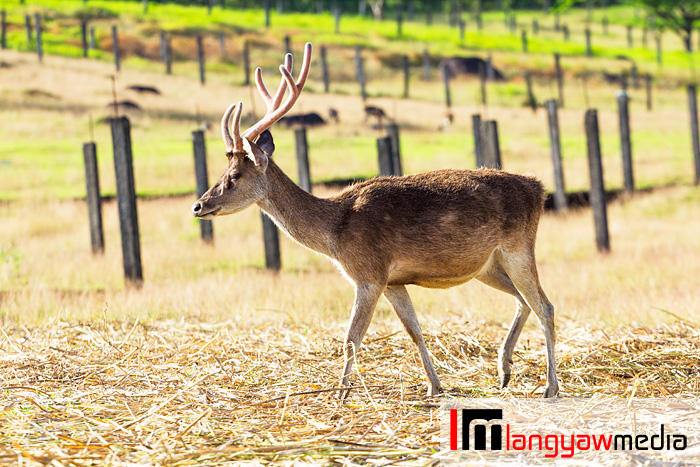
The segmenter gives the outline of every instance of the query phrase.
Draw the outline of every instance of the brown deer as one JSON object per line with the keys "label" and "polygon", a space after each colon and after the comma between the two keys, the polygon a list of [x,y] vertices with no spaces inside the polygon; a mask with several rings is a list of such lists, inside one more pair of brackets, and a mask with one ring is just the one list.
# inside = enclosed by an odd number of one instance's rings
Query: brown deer
{"label": "brown deer", "polygon": [[[383,295],[392,306],[417,348],[429,382],[428,395],[436,395],[442,390],[406,287],[410,284],[434,288],[447,288],[475,279],[513,296],[516,302],[516,316],[499,352],[498,368],[502,388],[510,381],[513,349],[531,310],[536,314],[545,334],[547,357],[547,383],[543,396],[552,397],[558,393],[554,353],[554,309],[540,286],[535,260],[535,241],[539,218],[543,210],[544,191],[541,183],[533,178],[490,169],[470,170],[444,170],[402,177],[380,177],[356,184],[329,198],[317,198],[298,187],[275,163],[272,157],[275,147],[268,128],[290,110],[301,93],[308,75],[311,56],[311,44],[306,44],[302,68],[297,81],[292,76],[292,57],[288,54],[280,69],[283,79],[275,95],[271,97],[263,82],[260,68],[256,69],[256,84],[268,107],[266,115],[257,123],[241,134],[239,129],[242,107],[240,102],[229,107],[222,118],[222,133],[229,163],[223,175],[191,208],[195,216],[204,219],[235,213],[255,203],[289,236],[302,245],[331,258],[355,287],[354,303],[344,344],[345,364],[342,380],[341,398],[347,397],[352,366],[379,299]],[[283,104],[286,83],[290,95]]]}
{"label": "brown deer", "polygon": [[381,107],[368,105],[364,107],[365,116],[364,120],[365,124],[368,124],[369,118],[373,117],[377,120],[376,128],[381,131],[383,127],[383,120],[389,119],[385,111]]}

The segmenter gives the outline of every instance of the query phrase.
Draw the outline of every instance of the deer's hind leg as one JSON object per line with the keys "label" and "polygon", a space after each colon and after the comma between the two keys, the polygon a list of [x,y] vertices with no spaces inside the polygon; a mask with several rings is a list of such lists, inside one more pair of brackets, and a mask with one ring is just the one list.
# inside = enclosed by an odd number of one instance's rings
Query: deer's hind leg
{"label": "deer's hind leg", "polygon": [[555,344],[554,307],[548,299],[540,284],[535,261],[534,243],[526,244],[514,249],[501,250],[499,261],[505,272],[529,308],[535,312],[545,336],[547,359],[547,382],[543,397],[555,397],[559,390],[556,374],[556,368],[554,348]]}
{"label": "deer's hind leg", "polygon": [[495,251],[489,261],[487,265],[475,278],[483,283],[513,296],[516,303],[516,312],[508,333],[499,350],[498,359],[498,373],[500,377],[500,386],[505,389],[511,378],[511,368],[513,363],[512,356],[514,348],[531,311],[529,307],[515,286],[498,259],[500,255],[500,251]]}

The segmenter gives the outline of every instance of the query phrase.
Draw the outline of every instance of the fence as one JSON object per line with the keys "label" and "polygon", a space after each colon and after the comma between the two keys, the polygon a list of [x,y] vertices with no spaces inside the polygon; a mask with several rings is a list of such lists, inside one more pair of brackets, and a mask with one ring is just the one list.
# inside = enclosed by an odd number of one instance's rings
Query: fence
{"label": "fence", "polygon": [[[119,196],[125,275],[129,281],[142,282],[141,264],[132,169],[126,168],[131,158],[130,141],[128,121],[116,119],[112,122],[113,128],[118,190],[128,194]],[[596,112],[588,111],[585,118],[591,179],[590,199],[595,213],[597,246],[603,251],[610,251],[610,240],[607,231],[607,214],[602,214],[605,204],[605,193],[600,155],[599,131]],[[566,207],[566,200],[557,109],[564,106],[564,73],[561,65],[562,57],[555,53],[554,60],[558,98],[547,102],[547,109],[555,184],[554,204],[560,211]],[[474,115],[472,119],[476,166],[499,168],[503,166],[497,122]],[[623,91],[617,95],[621,148],[625,190],[631,193],[635,189],[629,106],[629,96]],[[379,173],[387,175],[402,175],[400,144],[397,126],[388,125],[388,135],[377,139]],[[700,182],[700,138],[698,130],[696,87],[691,84],[687,88],[696,183]],[[312,190],[308,142],[305,129],[296,132],[300,184],[307,192]],[[280,269],[278,234],[274,225],[264,216],[263,220],[266,242],[270,251],[266,256],[266,264],[272,269]],[[99,206],[99,184],[96,199],[88,183],[88,193],[93,251],[104,249],[104,239],[98,240],[95,205]],[[28,15],[25,21],[27,40],[36,42],[37,56],[43,58],[41,17],[37,14],[33,20]],[[360,47],[355,47],[356,76],[363,101],[369,97],[366,85],[368,78]],[[166,72],[171,73],[173,54],[170,34],[162,33],[161,38],[161,58],[166,64]],[[411,57],[403,55],[398,68],[403,76],[403,98],[410,97],[410,70]],[[200,82],[204,85],[206,68],[204,38],[198,35],[196,43]],[[88,56],[88,30],[90,33],[90,48],[94,47],[94,29],[83,20],[80,24],[82,56]],[[328,67],[328,51],[322,46],[321,53],[322,73],[325,93],[330,91],[331,79]],[[250,84],[250,60],[251,44],[247,41],[243,43],[244,84]],[[111,27],[115,68],[121,70],[119,35],[116,25]],[[427,49],[422,55],[423,79],[429,82],[432,77],[431,60]],[[453,106],[450,76],[444,72],[445,105],[449,108]],[[86,180],[98,177],[89,166],[88,153],[96,153],[96,147],[85,145]],[[485,108],[487,104],[485,69],[480,66],[481,103]],[[4,11],[1,18],[0,42],[3,48],[7,47],[7,21]],[[597,50],[593,48],[591,30],[585,29],[586,56],[594,56]],[[645,79],[648,110],[652,108],[652,77],[646,73]],[[523,52],[529,51],[527,32],[523,30],[521,36]],[[657,35],[657,60],[662,64],[661,36]],[[217,35],[222,57],[225,53],[225,36]],[[629,69],[634,86],[639,75],[635,66]],[[533,35],[540,34],[541,25],[533,23]],[[200,175],[197,175],[198,193],[207,183],[200,184]],[[285,48],[291,50],[291,38],[286,37]],[[397,35],[402,35],[401,20],[397,24]],[[628,32],[630,47],[632,43],[631,27]],[[213,231],[209,230],[209,240],[213,239]],[[203,222],[202,237],[206,239]],[[564,26],[563,31],[568,35],[568,27]],[[206,175],[206,166],[201,170]]]}
{"label": "fence", "polygon": [[[234,32],[227,34],[216,31],[203,33],[191,39],[195,44],[199,66],[200,81],[204,84],[206,66],[203,41],[208,40],[215,40],[219,43],[220,55],[222,59],[226,56],[225,43],[229,36],[235,41],[239,39]],[[40,61],[43,55],[41,16],[37,12],[33,20],[36,38],[33,38],[32,18],[27,14],[25,18],[26,43],[35,45]],[[88,56],[90,49],[96,48],[95,27],[88,27],[88,19],[78,18],[77,25],[81,39],[79,46],[84,57]],[[166,63],[166,73],[172,74],[173,54],[171,39],[176,34],[160,32],[160,60]],[[359,47],[355,49],[356,57],[356,79],[360,86],[360,94],[365,101],[368,96],[367,86],[368,78],[361,56],[362,52]],[[116,25],[111,25],[112,52],[116,70],[120,71],[123,66],[119,32]],[[251,83],[250,74],[250,63],[251,45],[247,39],[239,41],[243,44],[242,59],[244,71],[243,84],[247,85]],[[409,63],[412,57],[404,56],[400,65],[396,67],[397,73],[402,73],[404,78],[402,97],[409,97]],[[568,26],[559,27],[556,15],[554,26],[546,27],[533,19],[533,35],[541,35],[543,31],[563,31],[568,41]],[[592,57],[598,53],[592,46],[593,36],[591,29],[587,27],[583,36],[585,45],[577,55]],[[563,89],[563,75],[560,65],[560,55],[555,53],[555,62],[560,109],[564,106]],[[322,51],[324,90],[329,91],[331,77],[328,71],[325,47]],[[0,41],[2,48],[8,47],[6,32],[8,28],[7,15],[3,9]],[[423,80],[430,80],[431,70],[430,59],[427,49],[423,55]],[[397,4],[396,16],[399,34],[407,13]],[[661,35],[656,33],[657,63],[662,64],[662,48]],[[527,35],[527,31],[522,29],[522,52],[529,52],[531,48]],[[633,47],[632,36],[633,29],[630,25],[627,29],[628,46]],[[284,36],[285,50],[290,49],[291,36]],[[446,104],[452,105],[450,91],[446,88]],[[632,65],[631,72],[633,79],[637,80],[636,66]],[[506,15],[508,20],[515,26],[515,17]],[[270,2],[266,2],[266,11],[271,10]],[[17,43],[10,43],[9,47],[17,47]],[[458,26],[464,22],[460,21],[453,23]],[[340,8],[332,8],[334,13]],[[481,22],[481,14],[476,21]],[[582,37],[576,36],[580,42]],[[486,97],[482,92],[482,100]],[[480,23],[479,30],[484,25]]]}
{"label": "fence", "polygon": [[[142,281],[140,250],[129,123],[125,117],[112,119],[112,126],[118,201],[126,283],[139,285]],[[594,213],[595,241],[600,252],[611,251],[607,211],[597,111],[591,108],[584,116],[590,179],[589,200]],[[503,166],[497,121],[484,119],[476,113],[472,118],[476,166],[499,169]],[[99,208],[99,184],[96,168],[96,149],[94,143],[86,143],[84,150],[92,248],[97,253],[104,249]],[[556,100],[552,99],[546,102],[555,184],[554,205],[559,212],[567,208],[567,199],[565,190],[557,106]],[[377,139],[378,168],[379,175],[400,176],[403,172],[398,125],[392,123],[386,127],[387,135]],[[625,91],[620,91],[617,96],[621,148],[625,190],[631,193],[634,189],[634,181],[629,108],[629,97]],[[263,214],[262,218],[266,268],[279,271],[282,267],[278,229],[270,218]],[[295,129],[299,185],[308,192],[312,191],[309,151],[306,128]],[[202,130],[193,133],[197,195],[201,196],[208,186],[204,139]],[[700,140],[698,133],[696,90],[691,84],[688,88],[688,99],[694,153],[696,184],[700,176]],[[210,221],[201,221],[202,238],[206,243],[214,240]]]}

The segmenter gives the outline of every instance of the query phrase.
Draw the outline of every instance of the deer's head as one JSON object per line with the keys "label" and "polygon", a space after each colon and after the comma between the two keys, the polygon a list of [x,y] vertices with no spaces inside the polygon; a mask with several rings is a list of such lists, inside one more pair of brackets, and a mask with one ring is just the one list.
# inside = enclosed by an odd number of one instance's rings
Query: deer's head
{"label": "deer's head", "polygon": [[[283,77],[274,97],[270,95],[263,82],[261,69],[257,68],[255,76],[258,89],[267,105],[266,115],[258,122],[241,134],[240,127],[242,108],[242,102],[231,105],[223,115],[221,127],[229,165],[219,179],[192,207],[193,216],[205,219],[210,219],[219,215],[231,214],[239,211],[263,198],[267,192],[269,182],[266,173],[269,161],[274,151],[274,142],[268,128],[288,112],[297,100],[305,84],[309,71],[312,46],[306,43],[303,62],[299,77],[295,82],[292,73],[292,54],[287,54],[284,65],[279,66]],[[286,101],[282,103],[286,88],[290,91]]]}

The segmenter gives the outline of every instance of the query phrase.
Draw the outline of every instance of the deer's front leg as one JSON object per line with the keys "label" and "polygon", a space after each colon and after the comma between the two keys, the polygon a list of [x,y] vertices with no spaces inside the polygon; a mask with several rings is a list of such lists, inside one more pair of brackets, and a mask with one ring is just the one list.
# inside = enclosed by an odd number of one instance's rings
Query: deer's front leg
{"label": "deer's front leg", "polygon": [[[341,386],[348,387],[352,367],[363,337],[367,330],[371,321],[375,307],[379,298],[383,292],[384,286],[368,284],[356,286],[354,303],[352,311],[349,325],[344,344],[345,365],[341,382]],[[339,393],[340,399],[345,399],[349,395],[349,390],[344,390]]]}
{"label": "deer's front leg", "polygon": [[425,371],[429,382],[428,396],[434,396],[442,393],[442,388],[438,377],[431,360],[430,355],[425,343],[415,310],[407,290],[405,286],[402,285],[398,286],[388,286],[383,294],[393,307],[407,332],[417,347]]}

